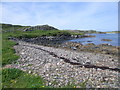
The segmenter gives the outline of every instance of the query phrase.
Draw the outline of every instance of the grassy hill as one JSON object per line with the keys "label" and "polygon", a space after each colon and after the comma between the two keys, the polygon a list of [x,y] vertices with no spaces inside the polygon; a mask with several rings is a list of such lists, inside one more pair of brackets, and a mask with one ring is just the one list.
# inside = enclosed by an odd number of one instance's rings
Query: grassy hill
{"label": "grassy hill", "polygon": [[103,32],[102,32],[94,30],[67,30],[67,31],[78,34],[79,33],[85,34],[98,33],[105,33]]}
{"label": "grassy hill", "polygon": [[16,56],[14,49],[12,48],[16,43],[12,41],[9,40],[9,37],[24,38],[33,38],[43,36],[54,36],[67,35],[65,36],[69,35],[68,36],[72,34],[68,32],[69,31],[57,30],[47,30],[49,26],[48,25],[46,30],[46,26],[44,30],[35,30],[35,29],[31,31],[24,31],[24,28],[28,28],[31,26],[24,26],[16,25],[6,24],[2,24],[2,65],[10,64],[11,63],[19,58],[19,56]]}
{"label": "grassy hill", "polygon": [[2,27],[2,32],[8,32],[21,31],[29,31],[42,30],[58,30],[58,29],[48,25],[44,25],[34,26],[23,26],[19,25],[5,24],[0,24],[0,27]]}
{"label": "grassy hill", "polygon": [[109,32],[105,32],[108,33],[120,33],[120,31],[107,31]]}
{"label": "grassy hill", "polygon": [[29,26],[24,26],[18,25],[6,24],[0,24],[1,29],[2,27],[2,32],[8,32],[21,31],[25,29],[31,27]]}
{"label": "grassy hill", "polygon": [[40,30],[58,30],[58,29],[48,25],[39,25],[37,26],[33,26],[26,29],[23,31],[27,31]]}

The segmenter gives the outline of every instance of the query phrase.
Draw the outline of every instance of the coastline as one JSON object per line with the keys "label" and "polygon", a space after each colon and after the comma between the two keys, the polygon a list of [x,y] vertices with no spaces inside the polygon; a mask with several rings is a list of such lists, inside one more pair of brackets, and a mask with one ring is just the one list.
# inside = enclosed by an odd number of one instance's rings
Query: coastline
{"label": "coastline", "polygon": [[[90,44],[86,46],[79,43],[70,42],[64,43],[60,45],[52,42],[52,44],[48,44],[48,41],[52,41],[56,38],[51,36],[45,36],[44,38],[42,37],[35,39],[37,38],[17,38],[9,37],[9,40],[12,40],[16,42],[16,44],[14,47],[16,54],[21,57],[16,61],[11,64],[4,67],[13,68],[19,69],[28,73],[32,75],[37,75],[41,77],[46,81],[45,86],[51,87],[54,88],[62,88],[67,86],[68,85],[73,85],[77,88],[83,88],[80,84],[85,82],[85,88],[119,88],[118,83],[119,85],[118,78],[119,71],[118,64],[118,59],[117,55],[114,55],[109,53],[104,53],[94,52],[92,51],[97,51],[92,47],[96,48],[96,45],[92,44]],[[105,44],[100,46],[102,47],[110,47],[106,49],[110,50],[108,49],[115,46],[113,46]],[[42,41],[41,44],[35,43],[39,41],[38,40]],[[62,37],[56,39],[59,40],[62,38],[65,39]],[[105,48],[103,48],[105,52]],[[99,50],[98,46],[97,49]],[[118,49],[118,47],[115,48]]]}
{"label": "coastline", "polygon": [[[78,52],[75,50],[59,48],[45,46],[33,44],[22,41],[17,40],[17,45],[15,46],[14,47],[17,54],[20,55],[20,59],[17,60],[17,64],[15,61],[11,66],[13,68],[17,68],[32,74],[36,74],[39,75],[47,81],[46,84],[47,86],[56,87],[65,87],[63,86],[68,84],[69,81],[72,84],[75,79],[76,88],[77,87],[81,87],[78,85],[80,82],[79,80],[81,80],[81,83],[84,81],[88,80],[86,84],[86,88],[118,88],[117,83],[118,85],[118,80],[117,76],[119,72],[108,70],[110,69],[104,69],[104,70],[97,68],[99,69],[91,68],[87,68],[84,66],[81,67],[80,65],[71,65],[70,63],[66,63],[63,58],[57,58],[54,54],[54,56],[51,54],[49,55],[48,51],[55,53],[57,56],[66,58],[70,60],[71,62],[78,63],[87,64],[87,63],[92,65],[103,66],[103,67],[106,66],[112,68],[117,68],[118,64],[118,58],[110,55],[102,54],[98,54],[80,51],[81,52]],[[92,81],[92,85],[91,83]],[[38,49],[39,48],[41,49]],[[110,77],[112,78],[109,78]],[[55,82],[57,83],[54,83]]]}
{"label": "coastline", "polygon": [[93,35],[81,35],[83,36],[79,35],[74,35],[70,37],[63,36],[59,37],[47,36],[43,37],[31,38],[21,38],[23,39],[15,38],[10,38],[8,39],[15,40],[20,40],[30,43],[41,45],[52,47],[61,48],[66,49],[75,50],[79,52],[81,51],[94,53],[98,53],[110,55],[118,57],[120,48],[120,46],[113,46],[109,44],[103,43],[104,44],[95,45],[95,44],[90,42],[84,45],[80,43],[69,41],[67,41],[67,40],[79,38],[84,38],[88,37],[86,38],[92,37],[96,37]]}

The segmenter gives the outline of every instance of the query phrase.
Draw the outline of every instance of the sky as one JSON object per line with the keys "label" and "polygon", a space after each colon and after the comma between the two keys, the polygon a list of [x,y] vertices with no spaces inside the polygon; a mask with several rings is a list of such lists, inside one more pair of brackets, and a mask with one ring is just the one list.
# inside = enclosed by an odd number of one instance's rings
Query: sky
{"label": "sky", "polygon": [[0,17],[2,17],[1,19],[1,23],[13,24],[18,25],[27,25],[25,26],[32,25],[30,26],[42,25],[47,24],[55,27],[62,30],[68,29],[73,30],[88,30],[107,31],[111,31],[118,30],[118,3],[116,2],[3,2],[1,3],[0,4],[0,9],[2,12],[1,16]]}

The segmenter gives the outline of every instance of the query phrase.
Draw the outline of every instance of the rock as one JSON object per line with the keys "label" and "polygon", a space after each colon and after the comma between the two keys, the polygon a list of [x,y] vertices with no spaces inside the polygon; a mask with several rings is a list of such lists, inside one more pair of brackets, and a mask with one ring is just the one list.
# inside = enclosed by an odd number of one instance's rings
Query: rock
{"label": "rock", "polygon": [[31,72],[32,71],[27,72],[30,74]]}
{"label": "rock", "polygon": [[85,35],[82,37],[97,37],[94,35]]}
{"label": "rock", "polygon": [[19,43],[14,44],[17,45],[19,45]]}
{"label": "rock", "polygon": [[25,54],[23,51],[21,54]]}
{"label": "rock", "polygon": [[82,44],[81,43],[73,42],[68,42],[64,43],[66,45],[64,46],[72,47],[76,47],[77,48],[82,46]]}
{"label": "rock", "polygon": [[111,44],[104,43],[102,44],[99,45],[106,46],[113,46]]}
{"label": "rock", "polygon": [[90,62],[85,62],[85,65],[90,65],[92,63]]}
{"label": "rock", "polygon": [[71,47],[71,49],[76,50],[78,48],[74,47]]}
{"label": "rock", "polygon": [[44,67],[46,68],[50,68],[51,67],[51,63],[47,63],[47,65],[46,63]]}
{"label": "rock", "polygon": [[89,44],[85,44],[88,45],[96,45],[93,43],[87,43]]}
{"label": "rock", "polygon": [[101,39],[101,41],[113,41],[110,39]]}
{"label": "rock", "polygon": [[[114,88],[117,82],[117,80],[118,72],[105,69],[106,70],[102,70],[100,69],[96,70],[95,68],[90,68],[82,67],[78,65],[71,65],[71,64],[64,61],[64,57],[65,58],[69,59],[71,62],[77,62],[77,61],[82,64],[87,64],[86,66],[90,64],[100,66],[107,66],[112,68],[117,66],[116,61],[117,63],[117,59],[114,57],[109,55],[101,54],[96,54],[85,52],[77,52],[75,51],[58,48],[44,46],[38,45],[22,42],[20,42],[19,45],[14,46],[15,50],[18,50],[18,55],[20,55],[20,57],[18,61],[16,61],[20,63],[18,64],[16,63],[12,65],[14,67],[12,68],[17,68],[22,70],[27,71],[32,74],[35,74],[39,75],[46,81],[45,85],[49,85],[55,88],[56,87],[63,87],[65,84],[67,87],[68,83],[78,85],[78,89],[81,82],[82,84],[88,77],[89,79],[86,86],[89,88],[91,86],[89,86],[92,82],[92,88],[96,88],[97,86],[104,87],[103,83],[101,83],[102,79],[104,76],[108,78],[109,78],[106,87],[109,87]],[[75,47],[78,46],[79,46],[78,43],[71,43],[71,42],[68,44],[72,46],[70,47],[74,47],[76,48],[74,49],[79,49]],[[51,55],[47,52],[45,51],[49,51],[55,53],[58,57],[55,57]],[[29,64],[32,64],[32,66],[27,67]],[[106,50],[105,46],[104,48],[103,51],[107,51]],[[115,60],[113,61],[112,62],[112,57]],[[24,52],[24,53],[22,56],[21,53]],[[63,58],[57,58],[59,57],[63,57]],[[55,84],[56,82],[60,84]],[[112,85],[114,82],[114,86]],[[26,66],[24,67],[22,66]],[[55,82],[53,81],[57,81]],[[44,50],[41,50],[42,49]],[[32,70],[32,73],[31,72]],[[111,78],[113,79],[110,79]]]}

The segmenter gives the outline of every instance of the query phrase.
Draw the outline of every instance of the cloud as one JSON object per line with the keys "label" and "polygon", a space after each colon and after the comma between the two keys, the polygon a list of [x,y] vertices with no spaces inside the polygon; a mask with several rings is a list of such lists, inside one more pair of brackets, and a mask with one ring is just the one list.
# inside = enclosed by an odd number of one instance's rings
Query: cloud
{"label": "cloud", "polygon": [[33,0],[35,1],[31,0],[0,0],[3,2],[119,2],[119,0]]}
{"label": "cloud", "polygon": [[[3,3],[2,6],[2,16],[3,22],[8,23],[26,25],[35,25],[48,24],[56,27],[60,29],[101,29],[108,28],[116,28],[115,23],[117,18],[116,17],[117,13],[115,3],[97,3],[93,2],[85,3],[86,2],[80,3],[68,3],[62,2],[56,3],[58,2],[52,3],[54,2],[49,2],[43,3],[45,2],[33,3],[29,2],[19,3],[21,2],[15,3]],[[109,19],[112,21],[111,23],[109,20]],[[109,15],[107,14],[108,12],[109,14]],[[110,26],[111,24],[111,27]]]}

